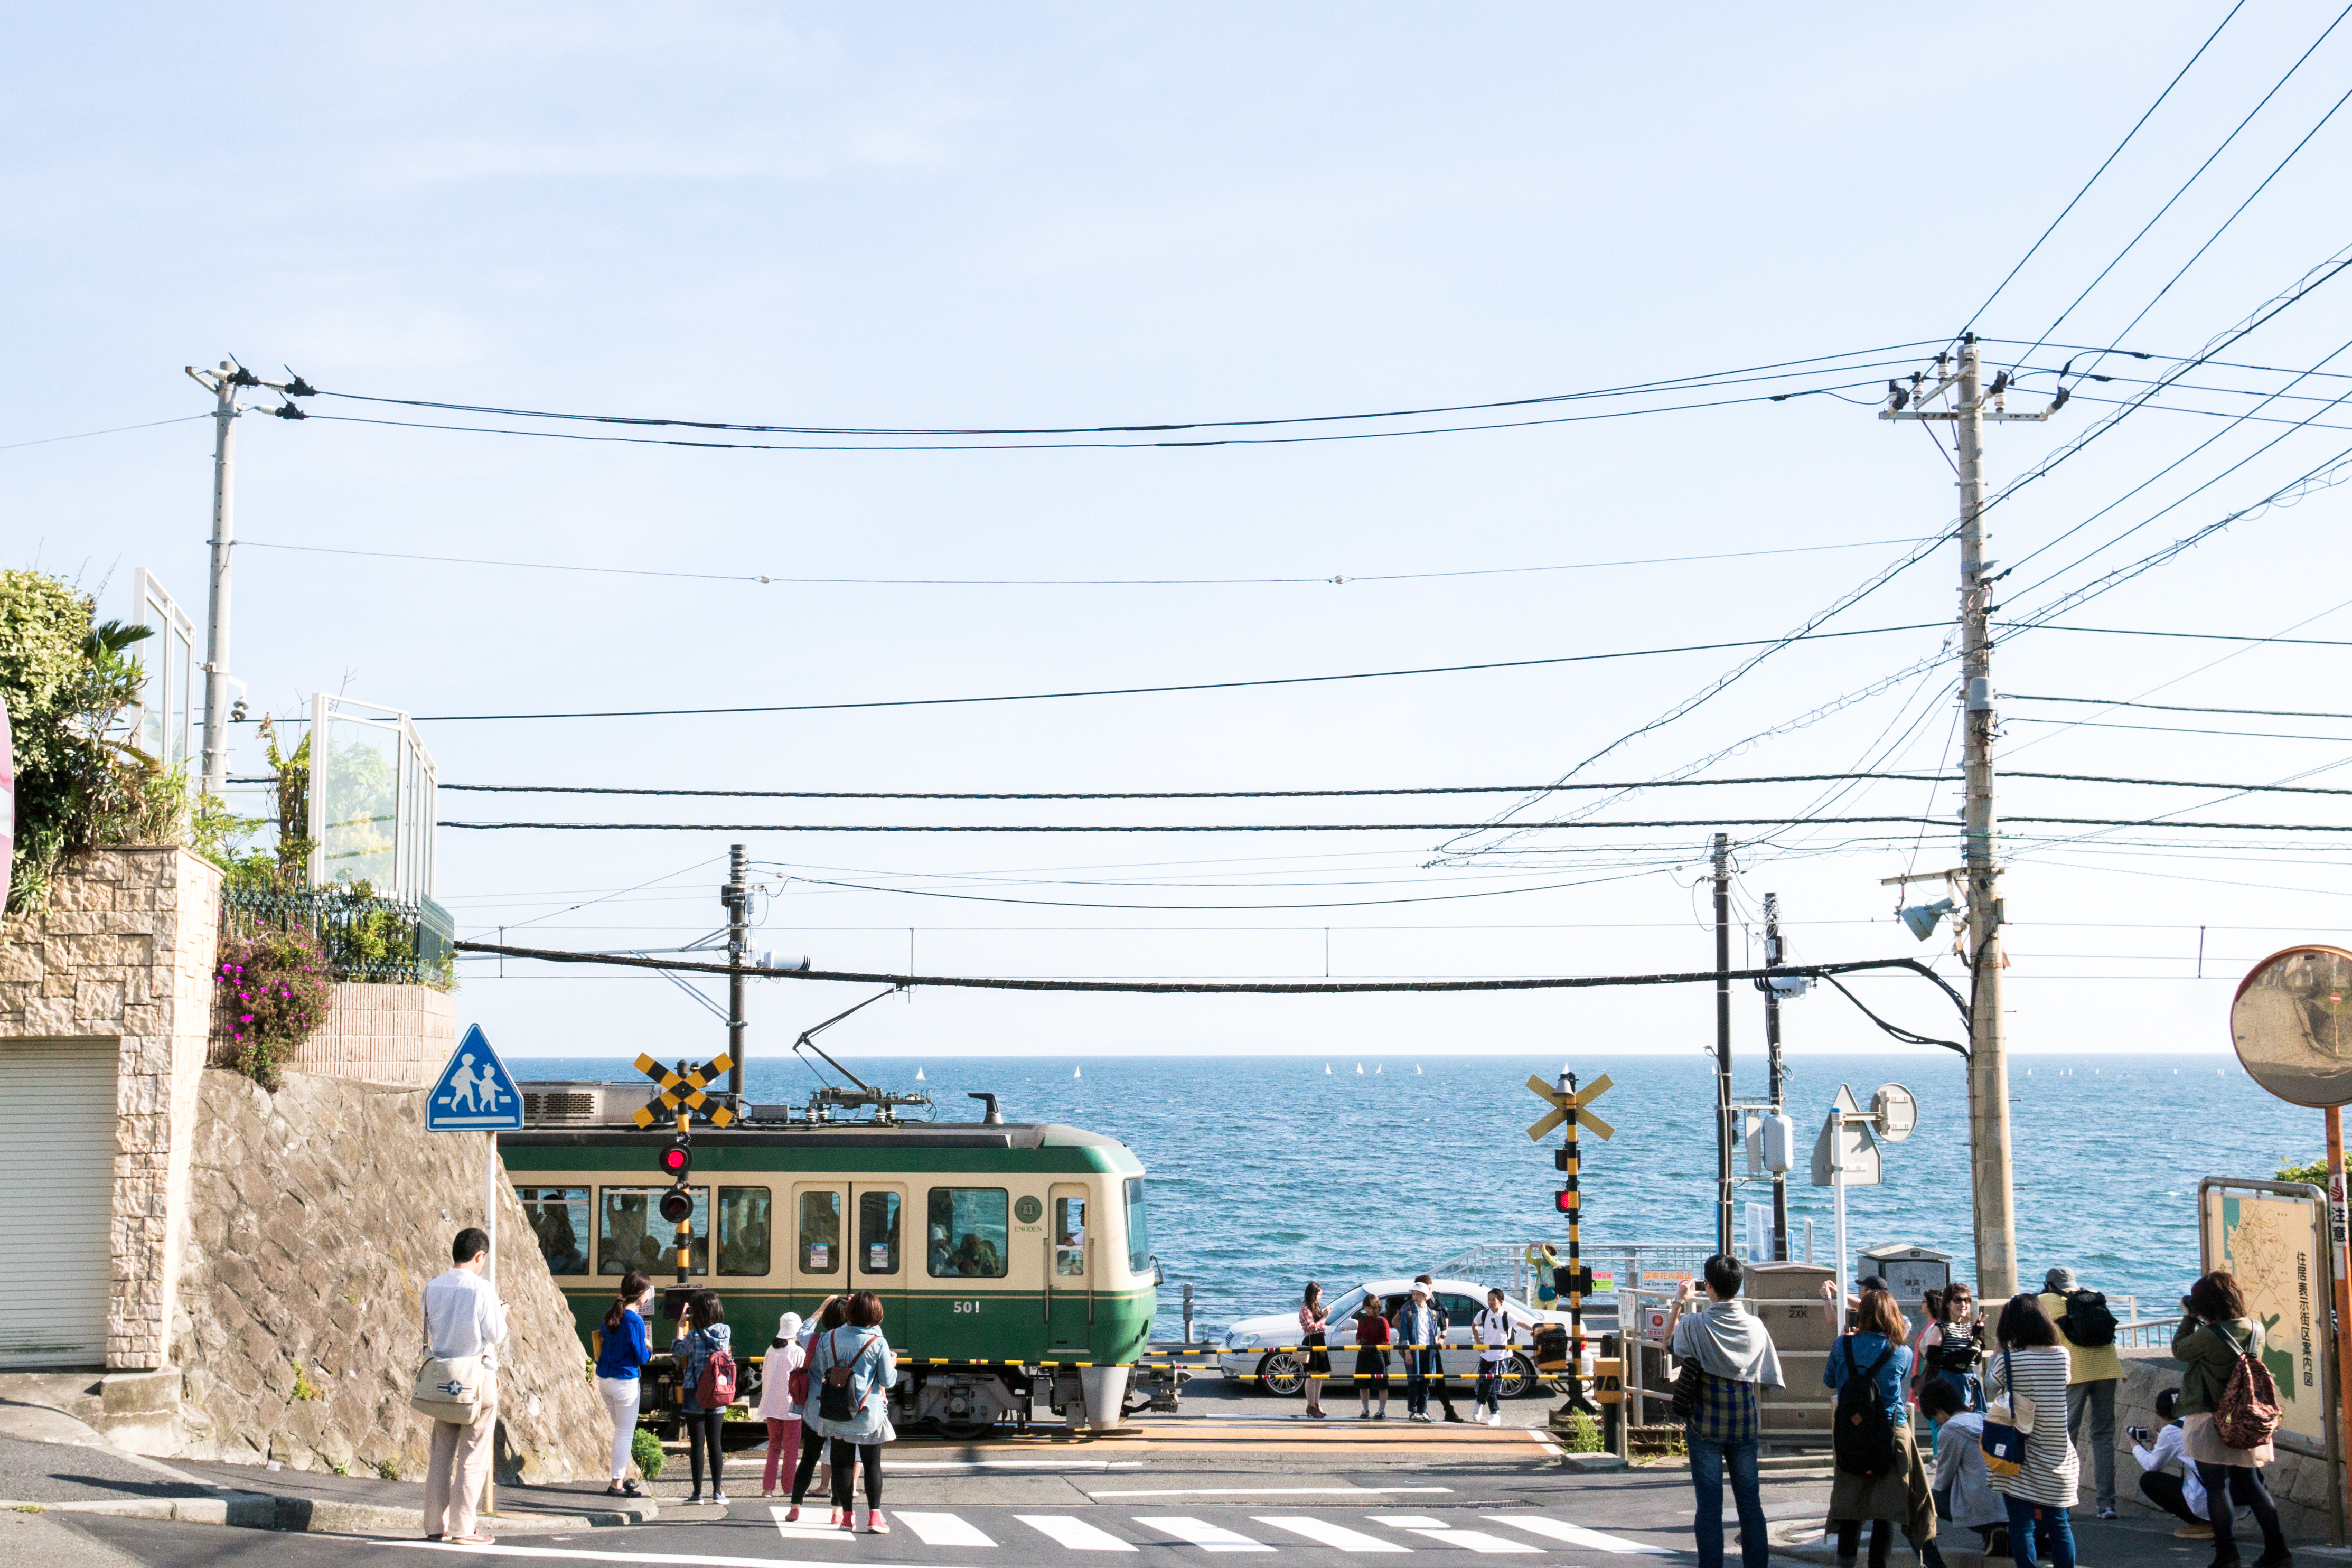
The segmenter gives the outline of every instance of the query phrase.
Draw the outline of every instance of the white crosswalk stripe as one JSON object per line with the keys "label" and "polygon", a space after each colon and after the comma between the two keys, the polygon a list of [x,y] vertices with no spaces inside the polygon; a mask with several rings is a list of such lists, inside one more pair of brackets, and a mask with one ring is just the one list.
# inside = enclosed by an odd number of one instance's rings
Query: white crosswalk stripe
{"label": "white crosswalk stripe", "polygon": [[1325,1545],[1359,1552],[1410,1552],[1412,1549],[1399,1542],[1376,1537],[1312,1516],[1253,1516],[1256,1522],[1297,1534]]}
{"label": "white crosswalk stripe", "polygon": [[1166,1534],[1212,1552],[1271,1552],[1274,1548],[1208,1521],[1187,1516],[1138,1517],[1132,1522]]}
{"label": "white crosswalk stripe", "polygon": [[1138,1549],[1134,1544],[1084,1521],[1069,1515],[1016,1515],[1013,1517],[1068,1549],[1135,1552]]}
{"label": "white crosswalk stripe", "polygon": [[827,1522],[830,1516],[830,1507],[814,1507],[803,1505],[799,1521],[788,1521],[785,1517],[790,1510],[784,1505],[771,1505],[771,1511],[780,1533],[785,1540],[796,1542],[831,1541],[848,1542],[856,1539],[853,1534]]}
{"label": "white crosswalk stripe", "polygon": [[1672,1549],[1644,1544],[1543,1516],[1531,1514],[1522,1515],[1497,1514],[1482,1517],[1561,1542],[1612,1553],[1673,1554]]}
{"label": "white crosswalk stripe", "polygon": [[1425,1515],[1392,1515],[1374,1514],[1366,1516],[1372,1521],[1417,1535],[1436,1545],[1486,1554],[1538,1552],[1540,1549],[1479,1531],[1457,1529],[1450,1521]]}
{"label": "white crosswalk stripe", "polygon": [[945,1546],[992,1547],[996,1543],[978,1528],[954,1513],[892,1510],[889,1516],[907,1528],[926,1545]]}

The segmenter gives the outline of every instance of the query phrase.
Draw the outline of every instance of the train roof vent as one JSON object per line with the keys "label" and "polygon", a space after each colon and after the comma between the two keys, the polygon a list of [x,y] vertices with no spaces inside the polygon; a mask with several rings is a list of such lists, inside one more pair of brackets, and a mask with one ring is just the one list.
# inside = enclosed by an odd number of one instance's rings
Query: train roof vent
{"label": "train roof vent", "polygon": [[605,1094],[613,1086],[593,1082],[527,1082],[518,1086],[523,1091],[526,1126],[595,1125],[603,1123]]}

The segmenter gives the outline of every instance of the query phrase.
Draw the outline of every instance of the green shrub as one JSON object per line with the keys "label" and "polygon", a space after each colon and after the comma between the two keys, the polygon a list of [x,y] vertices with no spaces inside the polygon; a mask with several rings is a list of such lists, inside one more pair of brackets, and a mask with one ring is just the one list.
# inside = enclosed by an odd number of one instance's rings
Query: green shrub
{"label": "green shrub", "polygon": [[651,1482],[658,1479],[666,1461],[666,1456],[659,1441],[651,1430],[641,1427],[634,1432],[631,1441],[631,1456],[645,1480]]}
{"label": "green shrub", "polygon": [[215,977],[220,1011],[236,1048],[235,1067],[268,1090],[278,1087],[280,1063],[326,1020],[331,1003],[327,960],[317,941],[307,933],[265,929],[223,943]]}
{"label": "green shrub", "polygon": [[[2275,1179],[2282,1182],[2312,1184],[2325,1188],[2329,1181],[2326,1160],[2324,1156],[2304,1165],[2284,1166],[2277,1171]],[[2347,1169],[2352,1169],[2352,1154],[2347,1154],[2346,1160]]]}

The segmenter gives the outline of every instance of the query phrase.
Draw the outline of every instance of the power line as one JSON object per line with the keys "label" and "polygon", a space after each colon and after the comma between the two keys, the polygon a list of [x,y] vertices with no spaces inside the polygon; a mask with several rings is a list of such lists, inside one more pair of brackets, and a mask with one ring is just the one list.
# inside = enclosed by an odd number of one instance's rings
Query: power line
{"label": "power line", "polygon": [[2003,722],[2061,725],[2070,727],[2092,727],[2138,732],[2188,734],[2240,737],[2352,742],[2352,736],[2334,736],[2285,732],[2259,732],[2174,726],[2119,724],[2087,720],[2070,720],[2026,716],[2011,716]]}
{"label": "power line", "polygon": [[1254,688],[1534,667],[1786,643],[1791,641],[1826,640],[1941,628],[1941,622],[1773,638],[1463,664],[1315,675],[952,697],[643,710],[604,710],[541,713],[415,715],[415,722],[457,722],[716,716],[953,706]]}
{"label": "power line", "polygon": [[59,443],[213,418],[212,414],[207,413],[62,435],[0,444],[0,450],[14,450],[36,445]]}
{"label": "power line", "polygon": [[2242,7],[2245,0],[2237,0],[2217,26],[2168,82],[2080,189],[1974,312],[1957,336],[1965,336],[2082,200],[2123,152]]}
{"label": "power line", "polygon": [[[572,831],[607,831],[920,833],[1150,833],[1460,831],[1484,824],[1406,822],[1179,824],[822,824],[440,821],[436,827],[478,831],[524,830]],[[1530,829],[1643,829],[1783,825],[1798,819],[1769,817],[1619,821],[1570,821],[1526,824]],[[1859,816],[1802,820],[1825,824],[1916,823],[1940,821],[1909,816]],[[2010,818],[2011,821],[2074,821],[2071,819]]]}
{"label": "power line", "polygon": [[[1424,796],[1525,792],[1545,785],[1481,785],[1470,786],[1171,791],[868,791],[777,790],[609,787],[460,784],[443,783],[436,786],[442,791],[765,799],[936,800],[1085,800],[1273,799]],[[1675,781],[1677,787],[1872,779],[1907,781],[1956,781],[1958,776],[1906,772],[1812,774]],[[1646,787],[1639,784],[1584,783],[1566,787],[1574,789],[1599,790]],[[266,778],[231,782],[270,782]]]}
{"label": "power line", "polygon": [[[1430,405],[1333,414],[1066,426],[869,426],[770,423],[565,412],[330,392],[315,395],[350,401],[467,413],[567,422],[758,434],[844,436],[983,436],[1160,434],[1190,430],[1246,428],[1423,417],[1551,404],[1736,383],[1741,379],[1788,379],[1765,373],[1934,346],[1927,340],[1684,376],[1560,393],[1450,405]],[[1883,362],[1838,367],[1845,371],[1884,368]]]}
{"label": "power line", "polygon": [[1199,578],[998,579],[811,577],[593,566],[570,563],[456,557],[239,540],[238,547],[435,563],[609,575],[806,586],[968,587],[1156,587],[1339,585],[1549,573],[1748,559],[1916,543],[1914,538],[1666,557],[1511,567],[1384,573],[1340,573],[1315,576]]}
{"label": "power line", "polygon": [[2172,712],[2221,714],[2254,716],[2309,717],[2352,720],[2352,714],[2292,710],[2260,710],[2244,708],[2151,704],[2144,702],[2003,693],[2003,701],[2031,701],[2089,705],[2110,708],[2121,707]]}
{"label": "power line", "polygon": [[2140,637],[2224,641],[2252,643],[2333,647],[2352,647],[2352,640],[2326,640],[2280,636],[2208,633],[2169,630],[2127,629],[2000,621],[1991,623],[2002,629],[2121,635]]}

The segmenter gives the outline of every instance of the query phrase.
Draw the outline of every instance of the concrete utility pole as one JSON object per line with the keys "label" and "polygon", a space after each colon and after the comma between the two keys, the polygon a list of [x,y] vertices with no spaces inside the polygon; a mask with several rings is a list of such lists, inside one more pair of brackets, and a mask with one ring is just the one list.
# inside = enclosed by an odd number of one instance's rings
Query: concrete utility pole
{"label": "concrete utility pole", "polygon": [[746,845],[730,845],[729,881],[722,889],[722,901],[728,912],[729,998],[727,1052],[732,1061],[729,1069],[728,1092],[740,1110],[744,1091],[744,1061],[747,1030],[744,1009],[744,977],[742,969],[747,955],[748,925],[747,916],[749,868]]}
{"label": "concrete utility pole", "polygon": [[[315,390],[298,375],[284,382],[262,381],[230,358],[211,371],[184,366],[185,374],[215,396],[215,450],[211,538],[201,776],[202,793],[217,798],[225,792],[227,767],[226,727],[229,721],[231,567],[234,535],[233,491],[236,421],[244,411],[236,399],[240,389],[267,388],[290,398],[315,395]],[[306,418],[298,405],[289,402],[262,410],[284,419]]]}
{"label": "concrete utility pole", "polygon": [[[1776,1114],[1784,1111],[1784,1092],[1780,1019],[1781,993],[1768,978],[1764,984],[1765,1030],[1768,1056],[1769,1104]],[[1771,1175],[1774,1261],[1790,1261],[1786,1172],[1777,1171]],[[1779,928],[1779,904],[1776,892],[1764,894],[1765,940],[1765,967],[1777,967],[1784,962],[1785,953]]]}
{"label": "concrete utility pole", "polygon": [[1717,1253],[1728,1254],[1733,1251],[1735,1196],[1732,1153],[1732,1099],[1730,963],[1728,910],[1728,835],[1717,832],[1713,839],[1712,874],[1716,939],[1717,1084],[1718,1161]]}
{"label": "concrete utility pole", "polygon": [[[1999,893],[1993,753],[1997,725],[1991,675],[1990,604],[1996,561],[1987,559],[1981,444],[1986,423],[2046,421],[2065,400],[2065,392],[2040,413],[2011,413],[2002,405],[2010,377],[2001,371],[1989,389],[1983,386],[1978,340],[1965,334],[1955,364],[1938,355],[1937,384],[1928,389],[1924,373],[1891,385],[1882,419],[1953,423],[1961,543],[1959,614],[1963,653],[1966,949],[1971,981],[1969,1085],[1978,1296],[1986,1301],[2006,1299],[2018,1289],[2002,977],[2003,904]],[[1949,408],[1927,407],[1949,395]]]}

